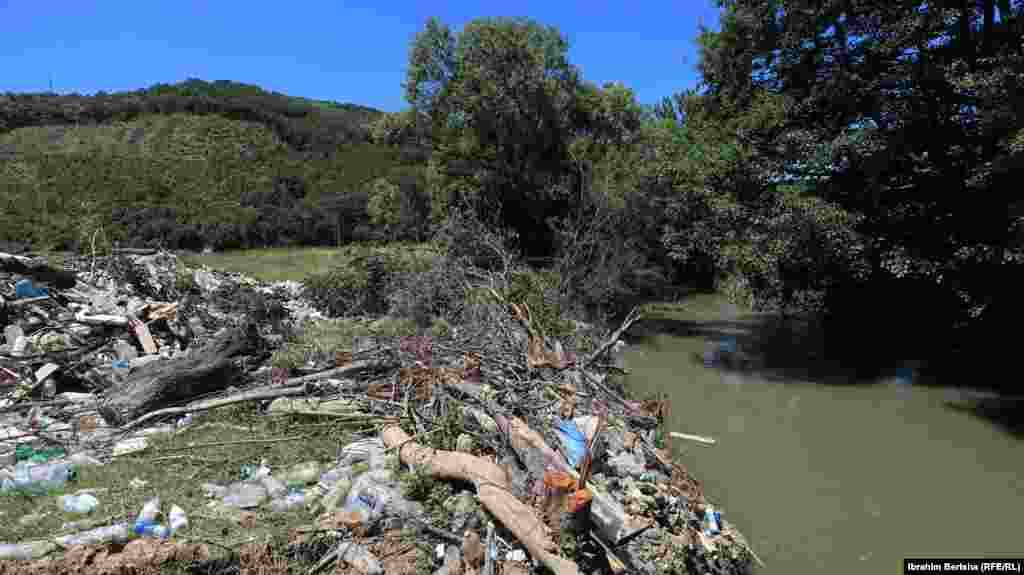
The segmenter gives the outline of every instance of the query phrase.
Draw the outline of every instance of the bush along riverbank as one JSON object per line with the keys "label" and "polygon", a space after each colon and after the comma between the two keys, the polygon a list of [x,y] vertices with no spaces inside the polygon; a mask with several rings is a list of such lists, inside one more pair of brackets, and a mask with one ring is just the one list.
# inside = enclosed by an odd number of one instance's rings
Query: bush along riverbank
{"label": "bush along riverbank", "polygon": [[5,256],[1,289],[7,342],[0,349],[3,382],[0,418],[3,491],[0,507],[0,572],[232,572],[258,564],[264,573],[287,573],[297,565],[317,574],[336,564],[349,572],[372,573],[718,573],[748,573],[756,557],[722,511],[708,501],[690,472],[673,459],[665,427],[666,401],[632,399],[615,381],[614,357],[621,336],[642,314],[636,309],[613,330],[567,319],[544,281],[503,253],[501,272],[478,269],[441,248],[415,256],[381,249],[302,282],[265,283],[234,273],[188,267],[170,253],[123,253],[104,258],[68,258],[60,272],[33,258]]}

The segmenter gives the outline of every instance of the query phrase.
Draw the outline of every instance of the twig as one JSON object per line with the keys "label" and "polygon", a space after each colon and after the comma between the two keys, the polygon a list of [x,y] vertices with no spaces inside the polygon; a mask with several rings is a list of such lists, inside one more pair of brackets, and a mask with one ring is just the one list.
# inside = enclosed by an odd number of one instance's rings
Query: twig
{"label": "twig", "polygon": [[632,325],[642,317],[642,313],[639,307],[634,307],[629,313],[624,321],[605,341],[599,348],[585,359],[583,365],[588,366],[594,362],[609,350]]}
{"label": "twig", "polygon": [[617,575],[625,572],[625,565],[614,553],[610,547],[592,530],[590,530],[589,534],[593,540],[597,542],[604,551],[612,572]]}
{"label": "twig", "polygon": [[714,445],[717,443],[715,439],[708,437],[675,432],[670,432],[669,435],[674,438],[688,440],[700,443],[706,445]]}
{"label": "twig", "polygon": [[158,417],[173,415],[181,415],[214,409],[241,402],[271,399],[288,396],[306,395],[308,390],[304,387],[296,387],[294,388],[278,388],[253,390],[225,398],[205,401],[181,407],[165,408],[148,413],[126,424],[119,429],[123,431],[127,431],[145,422]]}
{"label": "twig", "polygon": [[494,558],[492,554],[492,551],[495,544],[495,527],[493,522],[488,522],[485,549],[485,560],[482,571],[482,575],[494,575]]}
{"label": "twig", "polygon": [[420,529],[447,541],[449,543],[461,545],[463,538],[454,533],[435,527],[429,524],[424,520],[410,515],[402,516],[413,521]]}
{"label": "twig", "polygon": [[211,447],[219,447],[237,445],[268,443],[275,443],[302,440],[308,438],[308,435],[303,435],[284,438],[264,439],[241,440],[225,442],[216,442],[188,445],[189,446],[174,447],[162,449],[158,452],[169,452]]}
{"label": "twig", "polygon": [[401,555],[415,548],[417,543],[413,543],[396,551],[392,551],[384,555],[377,557],[378,561],[383,562],[383,560],[396,556]]}

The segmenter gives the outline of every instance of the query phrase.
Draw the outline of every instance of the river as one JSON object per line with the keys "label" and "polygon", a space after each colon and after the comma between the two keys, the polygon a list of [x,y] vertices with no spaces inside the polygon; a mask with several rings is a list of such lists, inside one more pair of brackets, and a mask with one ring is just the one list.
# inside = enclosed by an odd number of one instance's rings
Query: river
{"label": "river", "polygon": [[[694,296],[682,303],[657,305],[649,319],[635,325],[626,336],[627,384],[635,394],[666,393],[671,401],[670,425],[673,430],[716,438],[717,445],[708,447],[673,439],[673,451],[704,484],[709,499],[722,507],[723,518],[738,526],[766,566],[759,574],[829,574],[901,573],[904,557],[1024,556],[1024,443],[1004,428],[946,404],[969,392],[882,380],[855,384],[851,372],[820,359],[814,338],[768,320],[769,316],[744,314],[717,296]],[[729,335],[754,356],[763,358],[758,366],[741,372],[705,367],[699,357],[710,341]]]}

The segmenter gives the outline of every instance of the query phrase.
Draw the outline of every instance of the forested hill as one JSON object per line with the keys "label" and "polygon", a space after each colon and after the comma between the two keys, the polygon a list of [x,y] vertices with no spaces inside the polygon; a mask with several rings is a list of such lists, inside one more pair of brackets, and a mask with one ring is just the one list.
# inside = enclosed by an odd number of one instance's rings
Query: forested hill
{"label": "forested hill", "polygon": [[257,86],[229,81],[207,82],[196,78],[175,84],[159,84],[137,91],[108,93],[100,92],[92,96],[56,94],[52,93],[0,94],[0,133],[20,128],[68,124],[100,124],[112,121],[129,121],[144,115],[184,113],[221,116],[229,119],[254,122],[264,125],[295,150],[303,151],[328,149],[332,146],[367,141],[367,124],[382,113],[378,110],[358,105],[307,99],[264,90]]}
{"label": "forested hill", "polygon": [[245,247],[287,243],[328,244],[370,234],[366,193],[354,192],[375,178],[392,174],[399,161],[399,149],[369,143],[369,125],[384,113],[368,107],[294,97],[231,81],[208,82],[195,79],[176,84],[158,84],[142,90],[89,96],[54,94],[0,94],[0,240],[29,244],[39,248],[71,249],[97,234],[100,241],[145,244],[163,243],[169,247]]}

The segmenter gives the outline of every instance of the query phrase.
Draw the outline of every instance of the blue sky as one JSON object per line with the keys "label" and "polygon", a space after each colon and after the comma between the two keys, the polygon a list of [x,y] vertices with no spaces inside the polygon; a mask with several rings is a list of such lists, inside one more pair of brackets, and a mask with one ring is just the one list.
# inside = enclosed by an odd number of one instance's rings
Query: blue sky
{"label": "blue sky", "polygon": [[585,78],[594,82],[621,81],[635,90],[643,104],[697,84],[695,37],[699,21],[717,30],[717,11],[712,0],[617,2],[534,1],[473,3],[460,1],[438,2],[240,2],[233,0],[188,1],[40,0],[0,0],[0,92],[48,91],[51,74],[55,91],[59,93],[133,90],[160,82],[171,83],[194,77],[210,80],[236,80],[292,95],[362,104],[394,112],[404,106],[401,89],[410,39],[430,16],[437,16],[457,31],[468,20],[482,16],[526,16],[558,27],[569,40],[571,61],[582,69]]}

